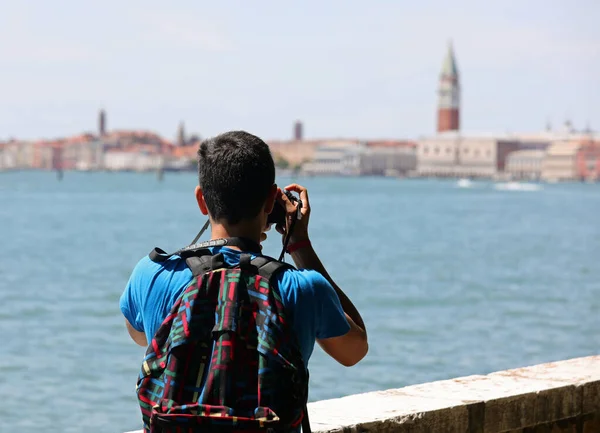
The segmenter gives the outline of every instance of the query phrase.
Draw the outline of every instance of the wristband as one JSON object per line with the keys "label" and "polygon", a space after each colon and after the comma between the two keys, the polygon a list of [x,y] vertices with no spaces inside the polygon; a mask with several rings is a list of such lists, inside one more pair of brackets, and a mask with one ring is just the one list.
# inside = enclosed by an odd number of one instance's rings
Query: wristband
{"label": "wristband", "polygon": [[308,240],[304,240],[296,242],[288,246],[287,251],[288,254],[291,254],[299,249],[311,246],[311,242],[307,239]]}

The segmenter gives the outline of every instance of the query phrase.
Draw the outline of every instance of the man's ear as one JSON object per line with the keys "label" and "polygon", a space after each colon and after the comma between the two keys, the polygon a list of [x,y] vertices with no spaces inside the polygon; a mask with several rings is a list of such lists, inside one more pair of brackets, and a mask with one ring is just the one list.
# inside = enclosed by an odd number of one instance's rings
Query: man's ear
{"label": "man's ear", "polygon": [[271,188],[267,197],[267,199],[265,203],[264,210],[266,214],[270,214],[272,212],[275,202],[277,195],[278,188],[276,184],[274,184]]}
{"label": "man's ear", "polygon": [[203,215],[208,215],[208,209],[205,202],[202,189],[201,190],[200,186],[196,186],[195,190],[195,194],[198,205],[200,210]]}

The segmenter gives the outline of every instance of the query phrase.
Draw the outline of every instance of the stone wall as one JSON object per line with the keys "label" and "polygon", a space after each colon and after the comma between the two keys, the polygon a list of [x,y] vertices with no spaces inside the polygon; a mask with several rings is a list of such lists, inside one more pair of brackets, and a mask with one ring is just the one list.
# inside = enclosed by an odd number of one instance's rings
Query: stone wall
{"label": "stone wall", "polygon": [[341,398],[310,403],[308,407],[313,432],[358,433],[376,432],[395,433],[560,433],[600,433],[600,355],[498,372],[487,375],[476,375],[382,391],[353,395]]}

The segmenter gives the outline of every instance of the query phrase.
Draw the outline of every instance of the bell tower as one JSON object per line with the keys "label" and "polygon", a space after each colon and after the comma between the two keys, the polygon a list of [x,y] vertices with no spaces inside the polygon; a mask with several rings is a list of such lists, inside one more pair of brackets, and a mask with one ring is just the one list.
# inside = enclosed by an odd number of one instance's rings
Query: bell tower
{"label": "bell tower", "polygon": [[184,146],[186,143],[186,137],[184,123],[185,122],[181,121],[178,128],[177,141],[178,146]]}
{"label": "bell tower", "polygon": [[101,109],[98,116],[98,132],[100,137],[103,137],[106,133],[106,113],[104,109]]}
{"label": "bell tower", "polygon": [[448,46],[448,50],[442,68],[439,81],[438,100],[437,132],[452,131],[459,130],[460,120],[459,111],[460,113],[460,88],[458,70],[451,41]]}

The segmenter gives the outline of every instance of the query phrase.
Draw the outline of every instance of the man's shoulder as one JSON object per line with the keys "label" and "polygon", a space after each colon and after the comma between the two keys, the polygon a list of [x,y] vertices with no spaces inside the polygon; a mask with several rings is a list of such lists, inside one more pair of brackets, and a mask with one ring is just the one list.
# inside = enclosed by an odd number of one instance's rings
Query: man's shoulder
{"label": "man's shoulder", "polygon": [[178,257],[174,257],[159,263],[153,261],[147,256],[143,256],[135,266],[120,300],[120,309],[130,324],[138,331],[146,333],[147,338],[151,339],[160,324],[183,289],[189,285],[192,280],[192,275],[184,261]]}
{"label": "man's shoulder", "polygon": [[325,284],[329,284],[322,274],[317,271],[308,269],[299,269],[292,267],[284,269],[281,273],[282,279],[288,280],[301,286],[305,286],[317,284],[317,285],[325,283]]}
{"label": "man's shoulder", "polygon": [[282,296],[292,302],[298,301],[300,297],[305,299],[318,297],[321,293],[334,290],[322,274],[314,270],[305,269],[287,268],[279,273],[276,277],[279,290]]}
{"label": "man's shoulder", "polygon": [[138,261],[136,265],[134,270],[145,272],[159,272],[163,271],[170,272],[176,272],[184,270],[187,266],[184,259],[178,256],[170,256],[167,260],[160,262],[156,262],[151,259],[149,255],[145,255]]}
{"label": "man's shoulder", "polygon": [[161,285],[168,286],[173,285],[180,286],[192,279],[192,274],[184,260],[179,257],[174,256],[163,262],[155,262],[151,260],[149,256],[143,256],[137,263],[132,272],[130,279],[130,283],[138,283],[136,285],[147,287],[152,284],[154,287],[157,283]]}
{"label": "man's shoulder", "polygon": [[294,316],[294,321],[297,332],[306,336],[313,344],[315,339],[324,339],[343,335],[348,332],[349,326],[338,296],[332,284],[318,271],[305,269],[288,269],[283,272],[279,279],[279,289],[284,306],[290,310]]}

